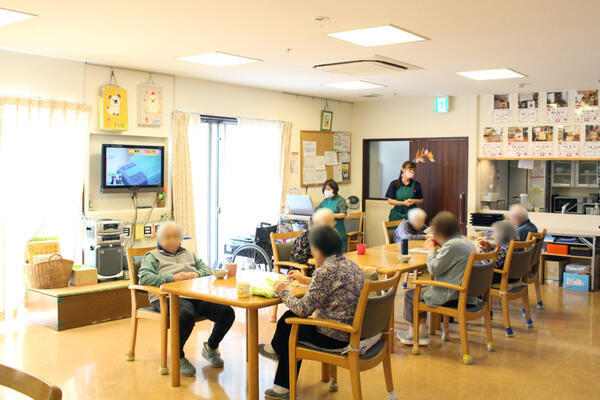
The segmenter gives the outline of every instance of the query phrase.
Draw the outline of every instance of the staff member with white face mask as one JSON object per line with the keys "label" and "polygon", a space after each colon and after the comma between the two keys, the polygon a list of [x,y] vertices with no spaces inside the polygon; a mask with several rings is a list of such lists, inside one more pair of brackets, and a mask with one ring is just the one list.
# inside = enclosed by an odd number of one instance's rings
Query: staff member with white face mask
{"label": "staff member with white face mask", "polygon": [[339,233],[343,240],[344,246],[343,252],[347,252],[347,241],[344,220],[348,209],[346,200],[338,194],[339,188],[336,182],[332,179],[328,179],[323,183],[322,191],[326,198],[317,206],[316,210],[323,208],[327,208],[333,211],[335,220],[335,230]]}
{"label": "staff member with white face mask", "polygon": [[403,220],[407,219],[408,210],[422,204],[424,200],[420,183],[414,179],[416,164],[412,161],[405,161],[402,166],[401,174],[398,179],[391,182],[386,193],[386,197],[389,204],[394,206],[390,212],[389,217],[389,221]]}

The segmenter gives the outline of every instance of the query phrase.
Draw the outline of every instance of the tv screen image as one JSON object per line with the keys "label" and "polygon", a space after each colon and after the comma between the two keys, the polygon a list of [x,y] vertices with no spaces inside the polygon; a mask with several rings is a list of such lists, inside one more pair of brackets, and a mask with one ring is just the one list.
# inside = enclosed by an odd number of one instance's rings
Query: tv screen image
{"label": "tv screen image", "polygon": [[104,188],[148,187],[161,187],[163,183],[163,147],[158,147],[104,145],[104,174],[103,178]]}

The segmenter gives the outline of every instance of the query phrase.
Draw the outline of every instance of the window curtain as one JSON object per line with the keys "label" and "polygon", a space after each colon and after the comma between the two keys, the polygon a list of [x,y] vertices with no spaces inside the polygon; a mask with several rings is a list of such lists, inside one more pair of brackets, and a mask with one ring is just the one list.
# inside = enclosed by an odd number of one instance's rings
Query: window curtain
{"label": "window curtain", "polygon": [[83,242],[82,213],[83,186],[87,169],[89,147],[89,121],[91,106],[82,104],[59,101],[6,97],[0,97],[0,178],[3,188],[0,198],[0,318],[14,317],[24,298],[25,278],[23,268],[24,255],[27,241],[36,236],[59,236],[61,255],[80,264]]}
{"label": "window curtain", "polygon": [[181,112],[173,112],[172,163],[172,176],[173,218],[181,227],[184,237],[192,237],[192,241],[193,250],[196,254],[196,234],[195,223],[194,200],[192,178],[192,169],[188,134],[190,122],[190,114]]}
{"label": "window curtain", "polygon": [[285,197],[289,189],[288,176],[291,171],[289,166],[290,162],[290,150],[291,132],[292,124],[289,122],[283,122],[281,125],[281,148],[280,169],[281,191],[280,213],[284,213],[286,203],[286,199]]}

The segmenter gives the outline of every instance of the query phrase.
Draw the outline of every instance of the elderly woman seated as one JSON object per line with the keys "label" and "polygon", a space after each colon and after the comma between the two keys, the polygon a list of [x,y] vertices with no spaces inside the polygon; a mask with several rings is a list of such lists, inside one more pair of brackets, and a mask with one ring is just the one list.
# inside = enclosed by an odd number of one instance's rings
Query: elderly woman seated
{"label": "elderly woman seated", "polygon": [[[308,237],[308,231],[305,231],[296,238],[293,244],[290,255],[290,260],[300,264],[308,264],[308,260],[312,257]],[[331,209],[321,208],[315,212],[312,218],[313,227],[324,226],[328,226],[335,227],[335,220],[333,211]],[[307,273],[308,276],[312,276],[314,269],[310,264]]]}
{"label": "elderly woman seated", "polygon": [[[165,283],[186,280],[211,275],[211,269],[191,252],[181,247],[182,233],[178,225],[173,222],[168,222],[161,225],[158,235],[158,247],[144,256],[138,275],[140,284],[159,287]],[[215,304],[193,299],[180,298],[179,304],[180,308],[180,371],[183,376],[195,376],[196,369],[185,357],[183,349],[185,343],[191,334],[194,326],[196,316],[203,316],[215,323],[208,341],[203,343],[202,355],[214,368],[220,368],[224,365],[218,350],[219,344],[234,322],[235,316],[233,309],[228,306]],[[160,304],[156,295],[149,294],[153,310],[160,311]]]}
{"label": "elderly woman seated", "polygon": [[414,240],[426,240],[426,231],[428,228],[425,224],[425,222],[427,215],[425,211],[419,208],[413,208],[408,211],[407,220],[400,223],[395,232],[395,242],[400,243],[403,239]]}
{"label": "elderly woman seated", "polygon": [[[279,294],[283,302],[289,309],[278,321],[276,331],[270,344],[260,344],[259,349],[261,355],[278,361],[278,364],[273,387],[265,392],[265,399],[289,399],[289,354],[288,349],[291,326],[285,323],[286,318],[295,317],[308,317],[316,311],[316,317],[348,324],[352,324],[358,302],[364,283],[363,273],[358,265],[343,255],[343,239],[332,226],[322,226],[311,229],[308,237],[312,253],[318,266],[314,273],[306,294],[301,298],[296,298],[284,283],[278,281],[274,286],[274,291]],[[322,348],[336,349],[346,347],[349,342],[349,334],[328,328],[302,325],[299,330],[298,340],[310,343]]]}
{"label": "elderly woman seated", "polygon": [[[512,223],[506,220],[496,222],[492,225],[493,231],[493,238],[495,242],[495,246],[484,239],[480,239],[478,242],[478,246],[482,252],[492,251],[497,248],[498,254],[496,261],[496,269],[503,269],[508,249],[511,241],[515,240],[515,241],[519,240],[519,235]],[[493,283],[499,283],[503,275],[495,273],[493,277]]]}

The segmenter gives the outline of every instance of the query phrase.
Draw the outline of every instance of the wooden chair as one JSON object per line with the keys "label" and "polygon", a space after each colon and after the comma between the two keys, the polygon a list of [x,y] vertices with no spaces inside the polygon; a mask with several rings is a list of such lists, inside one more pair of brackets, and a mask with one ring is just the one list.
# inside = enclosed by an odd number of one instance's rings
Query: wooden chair
{"label": "wooden chair", "polygon": [[62,392],[60,388],[50,384],[39,378],[8,366],[0,364],[0,385],[12,389],[29,397],[35,400],[62,400]]}
{"label": "wooden chair", "polygon": [[[397,399],[394,394],[389,346],[391,328],[393,324],[393,305],[400,276],[397,271],[390,279],[378,281],[366,280],[359,300],[352,325],[344,324],[336,321],[313,318],[286,318],[286,323],[291,324],[292,328],[289,343],[290,387],[290,399],[295,400],[297,389],[297,361],[305,359],[319,361],[330,366],[330,372],[335,383],[338,366],[349,370],[353,396],[354,400],[362,399],[360,376],[361,371],[371,369],[382,362],[389,399]],[[327,351],[315,348],[303,343],[298,343],[298,334],[300,325],[308,325],[326,327],[349,333],[350,337],[349,350],[346,354],[334,351]],[[362,356],[359,352],[361,338],[370,338],[379,334],[383,335],[380,340]],[[375,291],[386,291],[383,295],[372,297],[368,294]]]}
{"label": "wooden chair", "polygon": [[[275,272],[281,273],[281,268],[288,270],[297,269],[305,276],[307,275],[308,265],[298,263],[290,261],[291,251],[294,241],[294,239],[304,232],[304,230],[282,233],[270,233],[270,238],[273,256],[273,264]],[[273,308],[273,312],[271,318],[271,322],[276,322],[278,306],[276,304]],[[282,240],[286,240],[286,242],[281,242]]]}
{"label": "wooden chair", "polygon": [[[541,296],[541,291],[539,277],[539,271],[542,266],[539,265],[539,263],[545,237],[547,232],[545,228],[543,231],[538,233],[529,232],[526,241],[535,240],[535,244],[533,248],[533,252],[532,261],[529,273],[526,279],[526,284],[534,284],[535,289],[536,293],[537,307],[538,311],[543,309],[543,304]],[[523,309],[523,314],[525,314],[525,309]]]}
{"label": "wooden chair", "polygon": [[505,328],[505,334],[508,338],[513,336],[513,331],[510,322],[509,308],[508,304],[509,300],[520,298],[522,299],[527,328],[533,328],[533,322],[530,315],[528,292],[528,284],[525,282],[529,273],[533,256],[535,240],[528,241],[511,241],[507,252],[503,269],[495,269],[494,272],[501,274],[502,278],[501,282],[493,284],[490,293],[492,297],[500,297]]}
{"label": "wooden chair", "polygon": [[363,226],[364,212],[355,212],[353,213],[348,213],[344,221],[346,226],[347,236],[347,250],[348,252],[356,250],[356,245],[363,243]]}
{"label": "wooden chair", "polygon": [[[164,375],[168,374],[167,359],[167,343],[169,324],[167,298],[168,293],[162,291],[157,287],[138,284],[138,274],[140,263],[133,262],[133,257],[139,257],[144,255],[156,247],[149,247],[147,248],[128,248],[126,251],[128,267],[130,275],[131,307],[130,349],[126,356],[126,361],[134,361],[135,357],[135,349],[137,333],[138,319],[148,319],[160,322],[161,336],[161,365],[159,369],[160,374]],[[151,293],[159,296],[160,308],[160,312],[155,311],[152,307],[142,307],[138,305],[137,296],[139,292]],[[200,321],[206,319],[203,317],[196,317],[196,321]]]}
{"label": "wooden chair", "polygon": [[396,221],[383,221],[383,227],[384,235],[386,242],[385,244],[388,245],[394,243],[395,243],[395,229],[405,220],[398,220]]}
{"label": "wooden chair", "polygon": [[[487,340],[487,351],[495,351],[495,346],[492,335],[491,318],[490,288],[492,281],[497,251],[487,253],[472,253],[467,264],[462,281],[460,286],[445,282],[429,280],[416,280],[412,282],[416,285],[414,296],[414,316],[413,327],[414,333],[413,354],[420,354],[419,343],[419,312],[427,312],[444,315],[444,327],[442,337],[443,342],[448,339],[448,328],[450,316],[458,319],[462,349],[462,359],[464,364],[468,365],[472,364],[473,360],[469,352],[469,347],[466,322],[483,316],[485,324]],[[435,286],[455,290],[459,292],[458,302],[454,306],[449,304],[438,307],[429,306],[419,300],[423,286]],[[483,300],[476,305],[466,304],[469,296],[481,296]]]}

